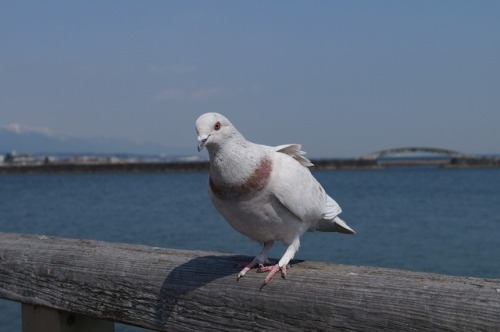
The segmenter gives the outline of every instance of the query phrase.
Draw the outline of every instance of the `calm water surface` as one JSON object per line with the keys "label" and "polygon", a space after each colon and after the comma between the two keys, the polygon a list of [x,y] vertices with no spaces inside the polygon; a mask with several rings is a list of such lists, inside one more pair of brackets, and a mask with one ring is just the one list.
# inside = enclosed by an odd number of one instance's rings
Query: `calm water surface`
{"label": "calm water surface", "polygon": [[[326,261],[347,264],[377,266],[464,276],[500,278],[500,169],[447,170],[432,168],[399,168],[394,169],[367,171],[322,171],[313,173],[329,194],[337,200],[344,210],[342,217],[358,233],[354,236],[318,232],[306,234],[301,240],[302,246],[295,258]],[[143,244],[163,247],[217,251],[255,256],[261,250],[258,245],[232,230],[210,204],[206,191],[207,173],[132,173],[127,174],[90,174],[16,175],[0,176],[0,232],[19,232],[57,236]],[[0,299],[0,325],[3,331],[20,331],[20,305]],[[280,257],[284,251],[282,244],[276,244],[270,257]],[[117,324],[116,331],[142,331],[139,329]]]}

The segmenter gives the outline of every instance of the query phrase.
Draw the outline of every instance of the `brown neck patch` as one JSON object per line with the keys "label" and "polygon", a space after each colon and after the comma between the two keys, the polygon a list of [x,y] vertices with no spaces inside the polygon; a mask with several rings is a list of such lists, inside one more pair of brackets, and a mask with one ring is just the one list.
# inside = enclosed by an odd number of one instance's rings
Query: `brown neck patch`
{"label": "brown neck patch", "polygon": [[268,182],[272,169],[272,161],[265,156],[253,172],[243,183],[235,185],[230,185],[215,183],[211,177],[209,177],[209,181],[210,189],[217,198],[224,200],[239,199],[253,195],[264,188]]}

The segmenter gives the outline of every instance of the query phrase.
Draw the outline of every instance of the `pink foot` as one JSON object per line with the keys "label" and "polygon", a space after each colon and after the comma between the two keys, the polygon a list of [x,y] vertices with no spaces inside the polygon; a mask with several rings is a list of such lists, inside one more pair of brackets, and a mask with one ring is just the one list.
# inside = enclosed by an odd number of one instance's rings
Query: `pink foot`
{"label": "pink foot", "polygon": [[278,271],[280,271],[283,279],[286,279],[286,272],[287,268],[290,268],[290,265],[282,266],[284,267],[279,267],[279,264],[276,264],[272,266],[264,266],[259,268],[258,272],[269,272],[265,279],[264,280],[260,288],[260,290],[269,283]]}

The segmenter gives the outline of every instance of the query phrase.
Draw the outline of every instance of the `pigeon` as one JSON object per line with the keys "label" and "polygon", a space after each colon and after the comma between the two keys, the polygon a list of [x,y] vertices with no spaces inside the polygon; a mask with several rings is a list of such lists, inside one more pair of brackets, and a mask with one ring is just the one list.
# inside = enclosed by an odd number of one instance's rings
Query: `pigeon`
{"label": "pigeon", "polygon": [[[284,279],[289,263],[299,249],[301,236],[308,231],[338,232],[349,234],[356,233],[338,216],[342,211],[338,203],[326,193],[322,186],[314,177],[308,168],[313,165],[304,155],[300,144],[288,144],[275,147],[253,143],[246,140],[227,118],[218,113],[205,113],[196,120],[196,129],[198,137],[198,152],[207,147],[209,158],[209,171],[208,188],[209,196],[216,209],[235,230],[262,245],[262,250],[253,261],[245,265],[238,275],[237,281],[251,269],[257,267],[259,272],[268,272],[260,289],[267,285],[278,271]],[[275,264],[268,261],[268,254],[275,241],[281,241],[287,248],[280,260]]]}

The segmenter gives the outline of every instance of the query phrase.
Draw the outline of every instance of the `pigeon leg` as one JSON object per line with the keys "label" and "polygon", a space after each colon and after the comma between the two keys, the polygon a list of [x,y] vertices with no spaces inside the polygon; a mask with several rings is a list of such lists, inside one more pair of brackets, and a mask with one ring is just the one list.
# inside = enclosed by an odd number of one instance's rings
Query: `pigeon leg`
{"label": "pigeon leg", "polygon": [[249,270],[258,266],[260,267],[270,263],[268,259],[267,258],[268,254],[274,243],[274,241],[264,242],[262,250],[260,254],[254,258],[254,260],[245,266],[237,276],[237,280],[238,280],[246,274]]}
{"label": "pigeon leg", "polygon": [[277,272],[281,270],[281,275],[285,280],[286,276],[286,271],[288,264],[298,250],[300,246],[300,242],[299,238],[295,238],[292,242],[288,247],[285,253],[277,264],[271,267],[261,268],[261,272],[262,271],[270,270],[268,274],[264,280],[260,288],[261,289],[269,283]]}

